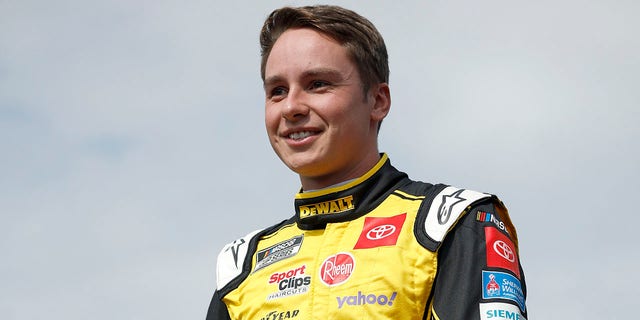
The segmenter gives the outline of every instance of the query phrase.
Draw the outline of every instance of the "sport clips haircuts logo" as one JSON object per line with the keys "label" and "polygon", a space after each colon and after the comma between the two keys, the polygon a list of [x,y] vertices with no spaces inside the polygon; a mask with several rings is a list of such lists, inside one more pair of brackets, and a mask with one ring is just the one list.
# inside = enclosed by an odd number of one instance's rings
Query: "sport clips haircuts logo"
{"label": "sport clips haircuts logo", "polygon": [[308,292],[311,281],[311,277],[305,274],[306,265],[302,265],[301,267],[291,269],[285,272],[277,272],[272,274],[269,279],[269,284],[277,284],[278,288],[277,292],[271,294],[266,298],[269,300],[291,296],[301,294]]}
{"label": "sport clips haircuts logo", "polygon": [[319,270],[319,277],[324,284],[328,286],[336,286],[341,284],[348,280],[354,272],[355,266],[355,259],[350,253],[342,252],[331,256],[325,259]]}

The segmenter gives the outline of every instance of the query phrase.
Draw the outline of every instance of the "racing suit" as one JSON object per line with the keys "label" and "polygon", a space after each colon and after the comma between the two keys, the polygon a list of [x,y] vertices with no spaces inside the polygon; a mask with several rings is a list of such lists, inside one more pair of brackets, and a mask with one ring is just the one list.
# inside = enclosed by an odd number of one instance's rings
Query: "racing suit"
{"label": "racing suit", "polygon": [[296,214],[291,218],[266,229],[255,231],[225,246],[218,256],[217,287],[208,310],[207,320],[244,319],[252,320],[283,319],[515,319],[526,319],[526,285],[518,254],[516,231],[503,204],[495,196],[453,187],[413,181],[392,166],[386,154],[382,154],[380,162],[362,177],[342,185],[316,191],[297,193],[295,200]]}

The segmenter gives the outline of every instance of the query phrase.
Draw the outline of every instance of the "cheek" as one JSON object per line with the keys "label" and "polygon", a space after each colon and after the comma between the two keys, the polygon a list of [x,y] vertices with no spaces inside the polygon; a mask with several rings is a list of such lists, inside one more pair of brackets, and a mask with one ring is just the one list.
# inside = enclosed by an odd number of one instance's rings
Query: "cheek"
{"label": "cheek", "polygon": [[340,101],[340,108],[334,108],[327,113],[327,117],[329,117],[348,130],[356,130],[362,126],[368,126],[370,116],[367,107],[367,105],[357,100],[347,100],[345,101]]}
{"label": "cheek", "polygon": [[265,109],[265,125],[267,130],[271,135],[271,133],[276,131],[280,120],[280,116],[275,107],[271,106],[266,106]]}

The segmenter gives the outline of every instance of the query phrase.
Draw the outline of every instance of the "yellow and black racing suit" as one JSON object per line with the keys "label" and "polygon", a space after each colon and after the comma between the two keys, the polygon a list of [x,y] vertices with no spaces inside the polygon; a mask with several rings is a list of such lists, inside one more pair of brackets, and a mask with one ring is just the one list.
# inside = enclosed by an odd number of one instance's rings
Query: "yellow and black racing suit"
{"label": "yellow and black racing suit", "polygon": [[495,196],[453,187],[413,181],[392,166],[385,153],[378,164],[362,177],[343,185],[317,191],[298,193],[295,199],[295,216],[269,228],[253,232],[225,246],[218,256],[217,287],[208,311],[207,320],[241,319],[254,320],[297,319],[496,319],[520,320],[527,318],[525,281],[518,255],[516,232],[504,206]]}

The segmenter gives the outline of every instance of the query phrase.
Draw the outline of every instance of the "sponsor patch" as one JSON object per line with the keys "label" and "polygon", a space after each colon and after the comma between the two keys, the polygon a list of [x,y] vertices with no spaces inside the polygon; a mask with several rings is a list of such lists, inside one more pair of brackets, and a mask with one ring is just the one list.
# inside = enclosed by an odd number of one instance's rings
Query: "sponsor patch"
{"label": "sponsor patch", "polygon": [[429,209],[425,222],[424,229],[428,237],[435,241],[439,242],[443,241],[447,232],[459,218],[466,208],[478,200],[489,197],[489,194],[479,193],[474,191],[452,187],[447,187],[434,197]]}
{"label": "sponsor patch", "polygon": [[313,216],[318,215],[331,214],[335,214],[344,212],[355,209],[353,202],[353,196],[348,196],[341,198],[337,199],[313,204],[309,205],[303,205],[299,206],[299,212],[300,218],[304,218]]}
{"label": "sponsor patch", "polygon": [[482,222],[490,222],[494,224],[498,228],[503,231],[508,233],[504,224],[495,214],[483,211],[478,210],[476,214],[476,220]]}
{"label": "sponsor patch", "polygon": [[296,309],[294,310],[282,311],[271,311],[261,318],[261,320],[272,320],[289,319],[297,317],[299,315],[299,311],[300,310]]}
{"label": "sponsor patch", "polygon": [[520,274],[518,258],[516,252],[515,247],[511,240],[497,229],[493,227],[485,227],[486,249],[487,266],[506,269],[514,273],[520,279]]}
{"label": "sponsor patch", "polygon": [[522,311],[525,311],[525,300],[523,291],[519,280],[511,274],[501,272],[485,271],[483,269],[482,273],[483,299],[504,299],[516,302]]}
{"label": "sponsor patch", "polygon": [[398,238],[406,217],[406,213],[405,213],[391,217],[365,217],[364,226],[359,238],[353,249],[362,249],[379,247],[384,246],[394,246],[397,242]]}
{"label": "sponsor patch", "polygon": [[338,253],[325,259],[319,269],[319,277],[324,284],[328,286],[335,286],[343,283],[349,279],[355,268],[355,258],[349,253],[344,252],[342,253]]}
{"label": "sponsor patch", "polygon": [[259,251],[257,252],[256,257],[256,264],[254,272],[265,267],[274,263],[296,255],[300,249],[304,237],[300,235]]}
{"label": "sponsor patch", "polygon": [[268,284],[277,284],[278,291],[267,296],[267,300],[271,300],[305,293],[308,292],[311,281],[311,277],[305,274],[306,265],[302,265],[301,267],[291,269],[285,272],[277,272],[271,275]]}
{"label": "sponsor patch", "polygon": [[479,307],[480,311],[481,320],[486,320],[490,319],[495,320],[527,320],[521,313],[517,306],[512,304],[506,303],[480,303]]}
{"label": "sponsor patch", "polygon": [[340,297],[336,297],[339,310],[345,306],[352,306],[371,305],[392,306],[395,299],[397,295],[397,291],[388,296],[384,294],[377,295],[375,294],[368,294],[358,291],[357,295],[344,296]]}

